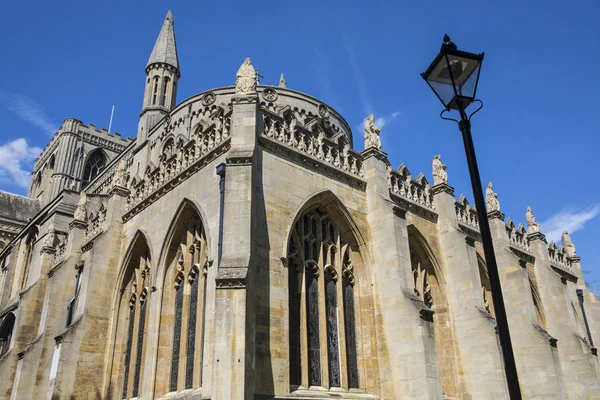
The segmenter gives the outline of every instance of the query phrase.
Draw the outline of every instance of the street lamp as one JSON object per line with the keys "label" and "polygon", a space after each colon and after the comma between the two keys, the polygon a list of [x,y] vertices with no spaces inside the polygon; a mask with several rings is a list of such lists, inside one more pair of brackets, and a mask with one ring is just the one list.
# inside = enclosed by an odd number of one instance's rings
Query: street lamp
{"label": "street lamp", "polygon": [[[521,396],[516,368],[498,271],[482,188],[471,132],[470,118],[482,108],[483,103],[475,98],[484,54],[477,54],[460,51],[446,34],[439,53],[425,72],[421,74],[443,105],[444,109],[440,115],[442,119],[456,121],[462,134],[479,224],[485,258],[487,265],[498,331],[503,357],[506,377],[511,400],[521,400]],[[461,120],[445,117],[443,114],[451,110],[458,110]],[[475,102],[479,103],[479,107],[469,115],[465,111],[467,107]]]}

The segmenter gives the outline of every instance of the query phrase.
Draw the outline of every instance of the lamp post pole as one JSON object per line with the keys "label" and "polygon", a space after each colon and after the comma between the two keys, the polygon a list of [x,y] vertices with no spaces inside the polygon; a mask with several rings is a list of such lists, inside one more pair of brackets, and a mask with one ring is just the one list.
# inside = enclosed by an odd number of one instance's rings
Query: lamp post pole
{"label": "lamp post pole", "polygon": [[492,238],[488,220],[479,171],[474,147],[471,132],[471,123],[465,112],[460,109],[461,119],[458,124],[462,134],[471,182],[483,247],[490,283],[498,333],[500,341],[509,393],[511,400],[518,400],[522,399],[507,319]]}

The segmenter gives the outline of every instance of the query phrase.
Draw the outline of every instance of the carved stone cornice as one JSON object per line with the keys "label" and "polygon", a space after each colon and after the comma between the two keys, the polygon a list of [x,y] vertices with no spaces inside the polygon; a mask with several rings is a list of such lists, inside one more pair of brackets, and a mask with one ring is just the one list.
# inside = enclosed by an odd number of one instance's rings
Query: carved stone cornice
{"label": "carved stone cornice", "polygon": [[54,247],[50,246],[43,246],[40,251],[40,253],[51,254],[55,254],[56,250]]}
{"label": "carved stone cornice", "polygon": [[76,229],[80,229],[84,230],[87,228],[88,224],[86,221],[78,220],[79,219],[75,219],[70,223],[69,224],[69,229],[71,230]]}
{"label": "carved stone cornice", "polygon": [[253,150],[238,150],[232,149],[226,158],[226,165],[231,166],[240,166],[251,165],[252,163],[254,152]]}
{"label": "carved stone cornice", "polygon": [[504,222],[505,220],[505,214],[499,211],[492,211],[487,214],[489,220],[498,219]]}
{"label": "carved stone cornice", "polygon": [[363,161],[365,161],[370,158],[374,157],[379,160],[382,161],[386,162],[387,160],[387,153],[383,152],[382,150],[378,149],[375,147],[369,147],[361,152],[362,158],[363,156]]}
{"label": "carved stone cornice", "polygon": [[454,196],[454,188],[445,183],[439,183],[441,184],[434,185],[431,189],[431,191],[434,196],[440,193],[446,193],[452,196]]}
{"label": "carved stone cornice", "polygon": [[230,267],[228,268],[220,268],[216,280],[216,285],[217,289],[237,289],[246,287],[247,268],[243,267]]}
{"label": "carved stone cornice", "polygon": [[108,194],[110,199],[114,196],[117,196],[126,198],[130,193],[129,189],[125,187],[119,185],[115,185],[115,186],[111,188]]}
{"label": "carved stone cornice", "polygon": [[572,257],[566,257],[573,263],[580,263],[581,259],[582,258],[578,256],[574,256]]}
{"label": "carved stone cornice", "polygon": [[554,264],[550,264],[551,268],[562,278],[567,281],[574,282],[572,283],[577,283],[578,279],[578,277],[571,272],[559,266]]}
{"label": "carved stone cornice", "polygon": [[540,232],[536,232],[534,233],[528,234],[527,236],[530,242],[532,241],[539,240],[541,241],[545,244],[547,244],[546,236]]}
{"label": "carved stone cornice", "polygon": [[252,104],[258,104],[258,95],[259,94],[256,93],[249,95],[239,95],[232,97],[232,103],[233,105]]}

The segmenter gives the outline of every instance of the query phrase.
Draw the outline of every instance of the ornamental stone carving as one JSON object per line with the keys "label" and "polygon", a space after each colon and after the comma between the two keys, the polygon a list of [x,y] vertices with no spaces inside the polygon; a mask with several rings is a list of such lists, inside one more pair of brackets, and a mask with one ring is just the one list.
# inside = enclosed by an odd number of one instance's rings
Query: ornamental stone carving
{"label": "ornamental stone carving", "polygon": [[527,207],[526,216],[527,227],[528,229],[528,234],[537,233],[540,231],[540,226],[537,222],[535,217],[530,206]]}
{"label": "ornamental stone carving", "polygon": [[498,194],[493,191],[492,182],[489,182],[487,187],[486,190],[486,203],[488,211],[488,213],[498,211],[499,213],[500,209],[500,204],[498,200]]}
{"label": "ornamental stone carving", "polygon": [[367,118],[364,128],[365,149],[372,147],[379,149],[381,149],[381,141],[379,136],[380,130],[376,125],[374,121],[374,115],[370,114]]}
{"label": "ornamental stone carving", "polygon": [[284,75],[282,72],[280,78],[278,85],[278,87],[285,88],[287,88],[287,83],[284,77]]}
{"label": "ornamental stone carving", "polygon": [[277,100],[278,96],[277,92],[274,89],[268,88],[262,92],[262,96],[265,100],[269,102],[273,102]]}
{"label": "ornamental stone carving", "polygon": [[238,70],[236,76],[236,94],[241,95],[252,94],[256,92],[256,88],[257,84],[256,79],[256,73],[251,61],[250,58],[246,58],[245,60]]}
{"label": "ornamental stone carving", "polygon": [[432,171],[434,186],[440,184],[448,184],[448,176],[446,170],[447,166],[442,163],[440,155],[436,155],[433,160],[432,165]]}
{"label": "ornamental stone carving", "polygon": [[561,239],[562,243],[562,247],[564,247],[565,252],[568,257],[575,257],[576,255],[576,249],[568,233],[568,231],[564,231],[562,234]]}
{"label": "ornamental stone carving", "polygon": [[324,117],[324,118],[329,116],[329,110],[327,106],[323,104],[320,104],[318,108],[319,114],[322,116],[320,117]]}
{"label": "ornamental stone carving", "polygon": [[206,106],[213,104],[216,100],[216,96],[214,93],[210,92],[208,93],[206,93],[202,98],[202,103],[205,107]]}
{"label": "ornamental stone carving", "polygon": [[76,210],[74,214],[74,218],[75,220],[86,221],[87,219],[87,209],[86,205],[87,199],[85,192],[82,192]]}

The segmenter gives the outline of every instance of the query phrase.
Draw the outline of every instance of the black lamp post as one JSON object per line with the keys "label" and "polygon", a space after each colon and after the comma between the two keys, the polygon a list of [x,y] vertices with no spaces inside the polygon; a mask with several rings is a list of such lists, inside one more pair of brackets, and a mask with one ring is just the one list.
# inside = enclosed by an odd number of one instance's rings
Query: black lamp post
{"label": "black lamp post", "polygon": [[[499,337],[503,355],[505,372],[511,400],[522,399],[521,395],[501,287],[483,193],[471,132],[470,118],[483,107],[483,103],[475,98],[482,62],[485,54],[475,54],[457,50],[456,45],[445,34],[440,52],[422,76],[445,107],[440,115],[443,119],[456,121],[463,138],[480,230],[485,258],[487,265]],[[458,110],[461,120],[446,117],[442,114],[451,110]],[[468,116],[465,110],[474,101],[481,105]]]}

